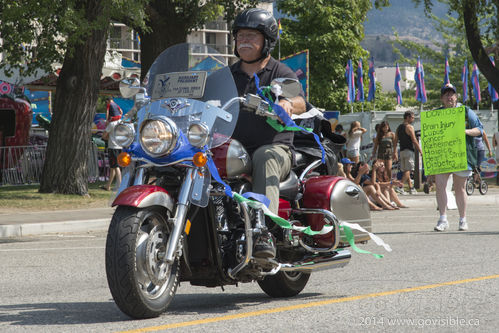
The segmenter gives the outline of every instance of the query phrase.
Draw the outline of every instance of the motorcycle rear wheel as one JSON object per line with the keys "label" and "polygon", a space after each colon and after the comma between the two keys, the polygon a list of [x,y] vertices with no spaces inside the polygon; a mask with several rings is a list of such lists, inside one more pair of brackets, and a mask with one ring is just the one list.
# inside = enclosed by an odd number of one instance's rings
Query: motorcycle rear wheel
{"label": "motorcycle rear wheel", "polygon": [[275,298],[288,297],[296,296],[298,294],[304,289],[310,277],[311,273],[297,272],[287,272],[281,271],[274,275],[266,276],[263,280],[259,280],[258,283],[261,289],[268,295]]}
{"label": "motorcycle rear wheel", "polygon": [[108,283],[112,296],[120,310],[131,317],[141,319],[156,317],[163,313],[171,302],[175,294],[178,285],[179,263],[177,259],[172,265],[166,264],[163,260],[170,232],[167,222],[168,212],[164,207],[149,207],[141,209],[132,207],[119,206],[113,216],[108,232],[106,244],[106,271]]}

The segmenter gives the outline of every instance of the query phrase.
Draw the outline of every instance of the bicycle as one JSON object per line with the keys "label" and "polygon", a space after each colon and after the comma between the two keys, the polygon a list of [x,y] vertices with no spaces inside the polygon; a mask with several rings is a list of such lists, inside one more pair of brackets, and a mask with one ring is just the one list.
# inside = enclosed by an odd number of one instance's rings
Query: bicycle
{"label": "bicycle", "polygon": [[471,176],[468,177],[466,181],[466,192],[468,195],[472,195],[476,186],[479,190],[479,192],[483,195],[487,194],[488,189],[488,185],[481,177],[481,175],[479,169],[475,167]]}

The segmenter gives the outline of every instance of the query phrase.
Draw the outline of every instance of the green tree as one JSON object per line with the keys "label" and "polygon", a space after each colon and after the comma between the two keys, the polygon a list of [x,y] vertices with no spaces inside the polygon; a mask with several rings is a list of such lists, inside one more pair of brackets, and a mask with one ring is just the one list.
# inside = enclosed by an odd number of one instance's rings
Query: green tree
{"label": "green tree", "polygon": [[[499,91],[499,68],[494,67],[491,62],[487,51],[484,45],[484,41],[492,35],[495,39],[496,45],[496,51],[499,38],[499,27],[498,23],[499,17],[499,0],[447,0],[451,11],[456,13],[463,24],[465,29],[467,43],[473,59],[477,64],[480,71],[495,89]],[[431,12],[432,6],[434,2],[440,0],[412,0],[418,4],[423,3],[428,16]],[[491,19],[485,25],[479,18],[488,15]]]}
{"label": "green tree", "polygon": [[186,41],[187,34],[207,21],[225,12],[228,19],[234,16],[235,11],[241,6],[254,4],[257,0],[204,0],[66,0],[62,1],[40,0],[0,0],[0,35],[3,40],[0,49],[4,56],[0,68],[18,68],[26,76],[41,68],[51,73],[53,63],[63,63],[57,83],[50,135],[41,183],[40,192],[48,193],[53,192],[84,195],[88,194],[87,181],[87,162],[90,146],[91,126],[97,105],[101,72],[104,60],[109,27],[111,20],[125,23],[140,32],[142,38],[141,49],[143,60],[142,67],[144,75],[158,54],[170,45]]}
{"label": "green tree", "polygon": [[[461,85],[461,70],[465,60],[469,62],[468,68],[471,72],[471,64],[473,60],[467,41],[464,23],[460,16],[447,14],[445,17],[438,17],[430,13],[429,14],[434,22],[435,28],[443,37],[443,41],[432,40],[434,47],[430,48],[412,41],[404,40],[399,39],[396,33],[397,40],[393,43],[395,52],[399,57],[399,62],[409,64],[414,66],[416,62],[416,58],[410,58],[403,55],[400,51],[399,46],[412,51],[412,55],[417,54],[424,60],[425,80],[427,91],[437,91],[432,98],[428,98],[427,108],[435,107],[440,105],[439,96],[438,92],[443,84],[445,67],[444,65],[445,57],[448,57],[449,65],[451,69],[450,80],[457,87]],[[482,13],[477,17],[483,26],[494,27],[495,16],[488,13]],[[481,36],[484,44],[490,44],[493,39],[490,31]],[[471,84],[468,88],[468,93],[470,100],[468,103],[474,104]],[[480,84],[483,90],[487,83],[482,75]],[[440,2],[451,5],[449,0],[440,0]],[[489,104],[490,101],[481,100],[483,104]]]}
{"label": "green tree", "polygon": [[[282,0],[277,2],[277,6],[280,12],[288,17],[280,19],[283,30],[281,38],[281,54],[286,55],[309,49],[310,93],[309,99],[311,103],[319,107],[331,110],[339,110],[343,112],[350,112],[350,107],[346,101],[346,91],[345,68],[348,60],[352,59],[355,69],[359,58],[363,59],[365,76],[367,77],[368,60],[368,52],[360,46],[360,42],[364,37],[364,30],[363,25],[368,11],[372,8],[371,0],[339,0]],[[376,1],[374,5],[378,7],[386,4],[385,1]],[[360,103],[355,103],[355,110],[360,110]],[[274,49],[274,57],[278,51]]]}
{"label": "green tree", "polygon": [[40,188],[40,192],[47,193],[53,192],[84,195],[88,194],[87,181],[88,177],[87,163],[90,146],[91,125],[94,117],[99,90],[100,77],[105,55],[108,30],[111,20],[126,17],[138,26],[143,20],[143,6],[147,0],[69,0],[61,1],[39,0],[1,0],[0,32],[3,42],[0,50],[4,56],[3,68],[7,64],[21,69],[24,74],[29,74],[39,67],[52,72],[51,64],[62,61],[62,66],[57,82],[52,123]]}
{"label": "green tree", "polygon": [[225,15],[225,19],[228,23],[233,19],[238,10],[250,6],[255,6],[258,0],[207,0],[203,1],[195,0],[151,0],[146,7],[147,21],[147,27],[135,27],[127,22],[124,22],[137,30],[141,38],[141,76],[144,77],[156,57],[164,50],[170,46],[186,41],[188,34],[195,29],[202,27],[208,21],[213,20]]}

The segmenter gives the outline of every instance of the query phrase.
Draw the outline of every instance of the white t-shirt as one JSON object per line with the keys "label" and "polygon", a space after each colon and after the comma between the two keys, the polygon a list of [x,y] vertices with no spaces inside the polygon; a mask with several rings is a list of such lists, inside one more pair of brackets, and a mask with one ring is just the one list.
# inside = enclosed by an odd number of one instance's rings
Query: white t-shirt
{"label": "white t-shirt", "polygon": [[[111,133],[116,126],[117,125],[119,124],[119,120],[115,121],[109,122],[105,130],[106,132]],[[122,149],[121,145],[120,147],[109,135],[108,146],[108,148],[113,149]]]}
{"label": "white t-shirt", "polygon": [[358,150],[360,149],[361,139],[363,132],[360,130],[355,130],[352,134],[347,136],[346,146],[347,150],[350,150],[354,149]]}

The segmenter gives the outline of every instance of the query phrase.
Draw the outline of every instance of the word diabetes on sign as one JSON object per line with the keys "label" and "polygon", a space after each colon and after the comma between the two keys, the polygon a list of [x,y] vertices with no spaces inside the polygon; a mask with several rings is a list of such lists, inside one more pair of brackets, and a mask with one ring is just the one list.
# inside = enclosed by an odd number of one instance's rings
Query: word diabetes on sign
{"label": "word diabetes on sign", "polygon": [[151,97],[154,100],[164,98],[180,97],[191,98],[199,98],[203,97],[206,83],[207,72],[203,71],[189,71],[187,72],[178,72],[162,74],[158,74],[156,75]]}
{"label": "word diabetes on sign", "polygon": [[465,128],[465,106],[442,109],[421,112],[421,141],[425,174],[431,175],[466,170],[467,167]]}

